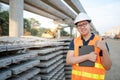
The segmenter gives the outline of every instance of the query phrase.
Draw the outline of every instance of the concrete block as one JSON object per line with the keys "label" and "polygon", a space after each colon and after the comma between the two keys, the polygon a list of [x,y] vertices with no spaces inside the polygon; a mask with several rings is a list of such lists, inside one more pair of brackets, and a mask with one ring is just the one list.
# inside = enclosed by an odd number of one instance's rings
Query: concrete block
{"label": "concrete block", "polygon": [[0,73],[0,80],[5,80],[10,77],[12,76],[12,74],[11,70],[7,69],[2,70],[1,68]]}
{"label": "concrete block", "polygon": [[35,57],[37,57],[38,53],[34,52],[30,52],[28,53],[16,55],[15,54],[12,58],[12,63],[16,63],[22,61],[34,58]]}
{"label": "concrete block", "polygon": [[64,53],[61,51],[57,51],[59,52],[55,52],[51,54],[52,53],[42,56],[40,56],[40,60],[48,60],[58,55]]}
{"label": "concrete block", "polygon": [[65,55],[68,51],[69,50],[63,50],[63,52]]}
{"label": "concrete block", "polygon": [[10,51],[23,49],[25,48],[21,47],[20,43],[19,45],[7,45],[7,51]]}
{"label": "concrete block", "polygon": [[56,56],[56,57],[46,61],[41,61],[39,65],[37,66],[40,67],[47,67],[53,64],[59,60],[64,56],[61,55],[60,55]]}
{"label": "concrete block", "polygon": [[65,78],[65,74],[61,74],[58,79],[59,80],[64,80]]}
{"label": "concrete block", "polygon": [[46,68],[40,68],[41,70],[40,74],[41,73],[48,73],[55,69],[57,66],[63,63],[63,60],[60,60],[56,62],[52,65]]}
{"label": "concrete block", "polygon": [[32,68],[22,73],[17,76],[13,77],[7,80],[28,80],[36,75],[40,72],[40,69],[36,68]]}
{"label": "concrete block", "polygon": [[41,78],[41,79],[46,80],[50,80],[58,71],[64,67],[64,65],[62,64],[59,66],[51,72],[47,74],[40,74]]}
{"label": "concrete block", "polygon": [[37,51],[39,55],[44,55],[49,53],[55,51],[59,50],[63,48],[62,46],[56,46],[58,47],[54,47],[50,48],[52,47],[48,48],[46,48],[39,50],[35,50]]}
{"label": "concrete block", "polygon": [[72,67],[70,65],[69,67],[65,67],[65,71],[71,71],[72,69]]}
{"label": "concrete block", "polygon": [[65,47],[62,49],[67,50],[69,49],[69,46],[63,46]]}
{"label": "concrete block", "polygon": [[[53,76],[51,80],[60,80],[58,79],[59,77],[60,76],[63,74],[64,76],[64,68],[61,69]],[[61,78],[61,80],[62,80],[62,79]]]}
{"label": "concrete block", "polygon": [[65,75],[66,80],[71,80],[71,75]]}
{"label": "concrete block", "polygon": [[66,76],[67,75],[71,75],[72,71],[65,71]]}
{"label": "concrete block", "polygon": [[6,46],[4,45],[0,45],[0,52],[6,51]]}
{"label": "concrete block", "polygon": [[12,57],[3,57],[1,58],[0,59],[0,69],[2,67],[6,67],[6,66],[11,64],[12,62]]}
{"label": "concrete block", "polygon": [[34,60],[32,61],[33,60],[22,63],[18,65],[11,66],[12,73],[14,74],[18,74],[31,68],[39,64],[41,62],[38,60]]}
{"label": "concrete block", "polygon": [[28,80],[41,80],[41,78],[39,74],[36,75],[30,79]]}

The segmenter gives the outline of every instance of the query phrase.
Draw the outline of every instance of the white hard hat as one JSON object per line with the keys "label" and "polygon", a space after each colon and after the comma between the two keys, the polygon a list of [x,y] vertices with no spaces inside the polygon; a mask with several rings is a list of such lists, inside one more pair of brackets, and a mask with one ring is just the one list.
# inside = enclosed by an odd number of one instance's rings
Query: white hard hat
{"label": "white hard hat", "polygon": [[79,13],[74,21],[75,26],[78,22],[86,20],[90,22],[91,22],[91,20],[89,16],[85,13],[81,12],[82,13]]}

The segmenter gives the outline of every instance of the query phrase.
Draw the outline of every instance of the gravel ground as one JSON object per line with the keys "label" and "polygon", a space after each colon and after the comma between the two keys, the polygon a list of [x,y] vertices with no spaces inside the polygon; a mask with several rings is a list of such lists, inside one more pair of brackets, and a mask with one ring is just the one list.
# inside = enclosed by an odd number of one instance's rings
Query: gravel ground
{"label": "gravel ground", "polygon": [[107,71],[106,75],[106,79],[104,80],[120,80],[120,38],[119,40],[115,39],[107,39],[107,42],[110,50],[110,54],[112,61],[112,65],[111,70]]}

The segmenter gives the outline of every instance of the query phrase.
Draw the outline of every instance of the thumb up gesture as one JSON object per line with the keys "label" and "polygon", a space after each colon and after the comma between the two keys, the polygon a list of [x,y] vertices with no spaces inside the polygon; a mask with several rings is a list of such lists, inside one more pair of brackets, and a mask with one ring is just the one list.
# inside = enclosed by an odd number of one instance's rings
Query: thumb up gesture
{"label": "thumb up gesture", "polygon": [[107,50],[106,43],[106,38],[105,38],[102,40],[96,41],[96,46],[102,50],[105,51],[103,50]]}

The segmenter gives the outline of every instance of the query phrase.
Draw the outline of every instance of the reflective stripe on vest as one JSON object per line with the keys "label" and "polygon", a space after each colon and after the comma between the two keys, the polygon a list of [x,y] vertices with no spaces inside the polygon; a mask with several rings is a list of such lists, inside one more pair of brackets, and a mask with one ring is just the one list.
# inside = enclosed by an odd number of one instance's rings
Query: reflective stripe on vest
{"label": "reflective stripe on vest", "polygon": [[86,72],[82,72],[84,71],[80,72],[82,71],[72,70],[72,74],[79,76],[87,77],[90,78],[98,80],[103,80],[104,79],[104,75],[100,74],[94,74]]}
{"label": "reflective stripe on vest", "polygon": [[104,69],[103,65],[99,64],[100,63],[95,63],[95,67],[97,68]]}

